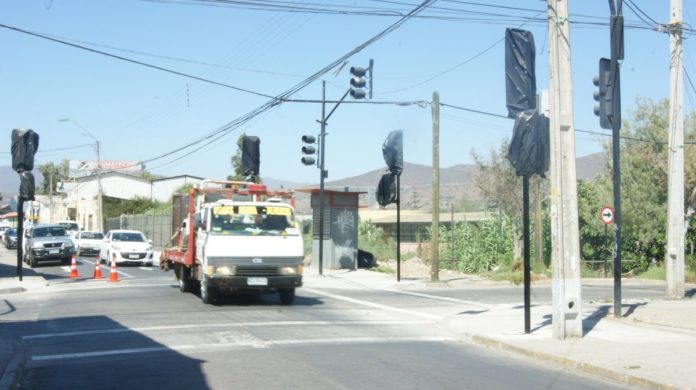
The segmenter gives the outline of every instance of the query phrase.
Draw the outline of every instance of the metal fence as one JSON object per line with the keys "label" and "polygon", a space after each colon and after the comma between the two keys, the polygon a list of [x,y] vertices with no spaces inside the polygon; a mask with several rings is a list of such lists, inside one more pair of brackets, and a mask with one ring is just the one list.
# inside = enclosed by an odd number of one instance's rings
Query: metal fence
{"label": "metal fence", "polygon": [[161,250],[166,246],[170,245],[172,233],[172,218],[171,214],[151,215],[140,214],[138,215],[122,215],[117,218],[107,218],[105,232],[116,229],[124,229],[137,230],[143,232],[148,239],[152,240],[155,250]]}

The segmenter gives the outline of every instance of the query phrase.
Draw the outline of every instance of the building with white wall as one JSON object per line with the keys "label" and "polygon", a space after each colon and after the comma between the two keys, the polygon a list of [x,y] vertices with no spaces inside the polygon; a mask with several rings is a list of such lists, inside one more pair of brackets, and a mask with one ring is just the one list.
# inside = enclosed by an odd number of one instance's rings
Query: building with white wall
{"label": "building with white wall", "polygon": [[62,192],[65,196],[62,203],[65,208],[65,214],[68,219],[77,221],[83,229],[90,230],[98,228],[97,220],[99,213],[99,186],[101,181],[102,196],[128,200],[138,198],[142,198],[164,202],[170,201],[172,193],[184,185],[198,183],[204,179],[195,176],[183,175],[167,178],[161,178],[152,180],[120,172],[111,171],[102,173],[100,179],[95,175],[88,175],[63,182]]}

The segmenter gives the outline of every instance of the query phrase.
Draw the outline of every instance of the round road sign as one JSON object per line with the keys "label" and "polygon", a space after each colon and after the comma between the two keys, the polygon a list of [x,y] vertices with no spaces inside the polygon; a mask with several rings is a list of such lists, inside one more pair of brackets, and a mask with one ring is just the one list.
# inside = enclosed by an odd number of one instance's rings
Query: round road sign
{"label": "round road sign", "polygon": [[612,224],[614,221],[614,210],[610,207],[607,206],[603,207],[600,213],[600,217],[601,221],[605,224]]}

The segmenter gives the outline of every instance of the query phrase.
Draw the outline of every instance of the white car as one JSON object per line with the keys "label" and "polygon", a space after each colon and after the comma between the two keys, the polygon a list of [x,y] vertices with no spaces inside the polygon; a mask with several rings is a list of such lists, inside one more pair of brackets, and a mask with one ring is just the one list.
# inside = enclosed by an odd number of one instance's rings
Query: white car
{"label": "white car", "polygon": [[125,263],[134,263],[152,266],[153,260],[153,248],[151,240],[147,240],[145,236],[142,232],[134,230],[110,230],[102,242],[100,253],[100,259],[104,262],[108,264],[113,260],[118,264]]}
{"label": "white car", "polygon": [[78,231],[73,239],[77,256],[81,256],[83,254],[95,255],[99,254],[104,237],[103,233],[99,232],[91,231]]}

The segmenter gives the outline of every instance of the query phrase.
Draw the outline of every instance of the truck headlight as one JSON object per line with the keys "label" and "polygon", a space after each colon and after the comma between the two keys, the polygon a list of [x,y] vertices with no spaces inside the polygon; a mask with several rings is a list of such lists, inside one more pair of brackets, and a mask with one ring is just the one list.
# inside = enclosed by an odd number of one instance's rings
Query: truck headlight
{"label": "truck headlight", "polygon": [[280,273],[284,275],[293,275],[298,273],[297,267],[281,267],[280,269]]}
{"label": "truck headlight", "polygon": [[32,243],[32,249],[43,249],[43,244],[39,243]]}
{"label": "truck headlight", "polygon": [[211,275],[219,275],[223,276],[234,275],[235,273],[235,266],[222,266],[218,267],[210,266],[208,268],[208,274]]}

